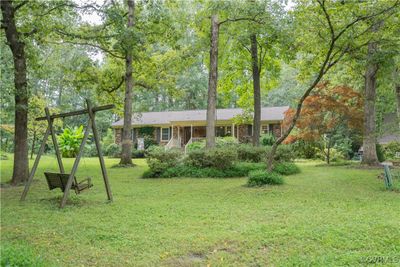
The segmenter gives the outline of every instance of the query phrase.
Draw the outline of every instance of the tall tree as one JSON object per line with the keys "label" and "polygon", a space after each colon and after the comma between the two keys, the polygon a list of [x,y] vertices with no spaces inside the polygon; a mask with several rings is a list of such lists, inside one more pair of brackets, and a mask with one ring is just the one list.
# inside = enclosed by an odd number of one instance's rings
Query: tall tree
{"label": "tall tree", "polygon": [[[378,44],[376,40],[371,40],[368,44],[367,60],[366,64],[365,79],[365,84],[364,93],[365,97],[364,110],[364,129],[363,148],[363,152],[362,163],[369,165],[376,165],[379,163],[376,150],[376,126],[375,121],[376,115],[375,111],[376,93],[377,84],[376,81],[377,74],[379,67],[376,57],[378,50]],[[382,22],[381,21],[376,23],[372,27],[372,31],[377,33],[379,26]]]}
{"label": "tall tree", "polygon": [[0,1],[2,15],[3,17],[1,26],[5,31],[7,42],[12,52],[14,65],[15,104],[15,123],[14,146],[14,159],[13,172],[11,184],[15,185],[25,181],[28,177],[29,172],[28,155],[28,130],[27,126],[28,120],[28,100],[27,77],[27,68],[25,50],[25,44],[21,37],[21,33],[17,29],[15,15],[18,9],[22,7],[24,2],[14,6],[13,1]]}
{"label": "tall tree", "polygon": [[[363,114],[362,109],[363,103],[361,94],[347,86],[330,86],[327,82],[319,84],[313,92],[305,99],[300,118],[296,124],[297,131],[286,139],[284,143],[291,143],[297,140],[308,141],[313,141],[324,155],[325,153],[325,159],[329,165],[331,157],[331,148],[332,148],[344,141],[348,141],[347,137],[361,131]],[[285,115],[284,123],[290,123],[294,110],[290,109]],[[343,133],[347,133],[345,137]]]}
{"label": "tall tree", "polygon": [[207,148],[211,148],[215,146],[215,131],[216,109],[216,103],[218,72],[218,46],[219,28],[218,15],[215,14],[211,16],[211,26],[210,33],[211,31],[210,44],[210,63],[209,74],[208,89],[207,112],[207,117],[206,140],[206,144]]}
{"label": "tall tree", "polygon": [[[280,138],[277,139],[273,145],[267,163],[267,168],[271,171],[273,167],[273,159],[278,146],[283,142],[293,129],[300,116],[301,111],[304,101],[310,94],[321,80],[336,64],[342,60],[349,50],[354,49],[352,45],[356,39],[364,36],[367,31],[364,27],[357,28],[358,24],[364,21],[379,20],[384,20],[398,10],[400,4],[399,0],[382,2],[381,5],[372,7],[367,3],[359,2],[328,2],[324,0],[316,0],[316,2],[304,1],[304,5],[300,5],[296,11],[298,17],[299,33],[301,32],[300,41],[305,49],[300,58],[304,58],[304,63],[308,72],[312,74],[311,83],[297,103],[296,111],[291,122],[283,132]],[[322,42],[326,47],[322,49],[315,50],[315,45]],[[316,33],[314,25],[304,25],[304,23],[309,24],[315,23],[320,25]],[[308,41],[311,45],[303,45]],[[311,38],[307,40],[303,38]]]}
{"label": "tall tree", "polygon": [[252,68],[253,84],[254,106],[253,129],[253,146],[259,146],[259,140],[261,129],[261,99],[260,78],[260,74],[258,54],[258,50],[257,37],[255,33],[250,36],[251,48]]}
{"label": "tall tree", "polygon": [[[133,69],[132,64],[132,47],[128,47],[126,51],[125,60],[126,67],[125,74],[125,82],[126,90],[125,88],[124,111],[124,120],[122,136],[122,150],[120,164],[127,165],[132,165],[132,138],[131,134],[132,124],[132,98],[133,78],[132,73]],[[128,0],[128,16],[127,29],[129,30],[134,27],[134,15],[135,5],[134,0]]]}
{"label": "tall tree", "polygon": [[[207,113],[206,142],[206,147],[211,148],[215,146],[215,125],[216,115],[217,97],[218,75],[218,48],[220,29],[221,25],[226,24],[231,24],[231,22],[252,21],[257,21],[257,16],[263,11],[258,11],[255,15],[246,11],[248,7],[248,3],[243,4],[220,1],[222,2],[214,1],[210,1],[210,10],[212,13],[210,31],[210,52],[209,79],[208,90]],[[221,16],[225,19],[220,19]]]}

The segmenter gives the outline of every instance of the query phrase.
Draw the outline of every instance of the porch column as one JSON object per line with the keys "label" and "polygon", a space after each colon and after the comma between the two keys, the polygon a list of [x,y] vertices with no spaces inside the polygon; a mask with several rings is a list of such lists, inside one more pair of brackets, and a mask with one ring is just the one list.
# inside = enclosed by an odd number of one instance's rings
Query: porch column
{"label": "porch column", "polygon": [[177,126],[178,134],[178,142],[180,142],[180,126]]}
{"label": "porch column", "polygon": [[235,125],[233,122],[232,127],[232,131],[231,129],[232,137],[235,137]]}
{"label": "porch column", "polygon": [[193,125],[191,123],[191,132],[190,139],[192,139],[193,135]]}
{"label": "porch column", "polygon": [[174,127],[172,124],[171,131],[171,138],[169,139],[173,139],[174,137]]}

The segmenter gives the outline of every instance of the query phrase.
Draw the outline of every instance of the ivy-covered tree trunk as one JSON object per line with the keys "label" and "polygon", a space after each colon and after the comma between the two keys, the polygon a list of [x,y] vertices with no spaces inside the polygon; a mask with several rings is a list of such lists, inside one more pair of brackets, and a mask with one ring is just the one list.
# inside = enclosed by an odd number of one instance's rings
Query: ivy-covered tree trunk
{"label": "ivy-covered tree trunk", "polygon": [[379,162],[377,157],[376,146],[376,136],[375,132],[376,128],[375,117],[376,85],[376,76],[378,69],[378,64],[374,58],[377,51],[377,42],[370,42],[368,45],[368,50],[367,63],[365,75],[365,93],[364,116],[364,126],[363,149],[363,154],[362,163],[369,165],[377,165]]}
{"label": "ivy-covered tree trunk", "polygon": [[[124,120],[122,136],[122,147],[120,164],[127,165],[133,165],[132,160],[132,138],[131,134],[132,124],[132,98],[133,78],[132,74],[133,70],[132,62],[133,60],[132,49],[130,45],[126,49],[125,61],[126,65],[125,82],[126,88],[125,92],[124,107]],[[127,28],[134,28],[134,13],[135,5],[134,0],[128,0],[128,19]]]}
{"label": "ivy-covered tree trunk", "polygon": [[211,15],[211,34],[210,57],[210,63],[209,76],[208,91],[207,112],[206,143],[206,147],[209,148],[215,147],[215,131],[216,109],[217,83],[218,77],[218,46],[219,30],[218,15]]}
{"label": "ivy-covered tree trunk", "polygon": [[253,146],[260,146],[261,118],[261,103],[260,80],[260,73],[258,55],[258,49],[257,38],[255,34],[252,34],[250,38],[251,40],[251,46],[252,68],[253,81],[254,107],[253,130]]}
{"label": "ivy-covered tree trunk", "polygon": [[25,43],[20,39],[20,35],[17,29],[15,19],[15,9],[12,1],[1,0],[0,2],[2,14],[2,28],[4,28],[8,46],[9,46],[12,52],[14,64],[15,105],[15,123],[14,146],[14,157],[13,172],[11,184],[16,185],[21,183],[27,180],[29,174],[28,151],[28,132],[27,128],[28,118],[28,101],[27,78],[27,71],[25,51]]}

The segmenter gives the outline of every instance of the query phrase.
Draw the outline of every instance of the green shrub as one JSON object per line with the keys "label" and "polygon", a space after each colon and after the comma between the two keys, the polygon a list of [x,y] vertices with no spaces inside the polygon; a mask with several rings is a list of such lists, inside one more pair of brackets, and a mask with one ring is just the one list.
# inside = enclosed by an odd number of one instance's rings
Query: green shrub
{"label": "green shrub", "polygon": [[213,164],[210,159],[207,155],[207,153],[205,149],[195,149],[193,150],[188,152],[184,161],[185,165],[196,167],[209,167]]}
{"label": "green shrub", "polygon": [[201,141],[196,141],[192,143],[187,146],[187,152],[191,152],[189,151],[204,149],[205,147],[205,140],[199,140]]}
{"label": "green shrub", "polygon": [[225,137],[217,137],[216,140],[216,147],[219,148],[226,148],[228,146],[234,146],[238,144],[239,143],[237,139],[237,138],[231,136],[227,136]]}
{"label": "green shrub", "polygon": [[264,146],[272,146],[274,144],[275,140],[275,136],[269,133],[270,134],[263,134],[260,139],[260,144]]}
{"label": "green shrub", "polygon": [[153,170],[147,169],[149,170],[144,171],[142,175],[143,180],[144,179],[151,178],[157,178],[161,175],[159,174],[157,174],[152,171]]}
{"label": "green shrub", "polygon": [[378,161],[381,162],[385,161],[385,157],[383,148],[382,147],[380,144],[376,144],[376,150]]}
{"label": "green shrub", "polygon": [[260,163],[241,162],[234,164],[231,168],[225,169],[219,169],[212,167],[197,167],[181,164],[166,169],[161,173],[155,173],[150,170],[146,171],[141,178],[159,178],[184,177],[203,178],[207,177],[214,178],[242,177],[247,176],[250,171],[260,169],[265,169],[265,164]]}
{"label": "green shrub", "polygon": [[274,185],[279,185],[284,183],[284,181],[282,176],[274,172],[268,172],[264,170],[254,170],[249,173],[249,177],[247,185],[251,187],[260,186],[267,185],[265,184]]}
{"label": "green shrub", "polygon": [[164,172],[167,169],[176,166],[180,161],[183,155],[182,151],[177,149],[171,149],[167,150],[166,151],[164,147],[154,146],[149,148],[146,152],[147,160],[148,165],[152,173],[157,176]]}
{"label": "green shrub", "polygon": [[289,162],[294,161],[294,160],[296,157],[296,153],[292,146],[293,145],[285,144],[287,145],[282,145],[278,146],[277,151],[275,157],[275,161],[280,162]]}
{"label": "green shrub", "polygon": [[308,159],[313,159],[317,158],[318,148],[317,149],[317,144],[314,142],[299,140],[292,144],[293,151],[294,149],[297,153],[297,157]]}
{"label": "green shrub", "polygon": [[214,168],[209,167],[205,168],[200,168],[191,166],[180,165],[173,167],[166,170],[159,176],[162,177],[166,178],[175,177],[186,177],[201,178],[210,177],[219,178],[228,177],[226,172],[222,170]]}
{"label": "green shrub", "polygon": [[237,147],[238,159],[241,161],[257,162],[261,162],[266,160],[266,156],[267,156],[265,147],[255,147],[249,144],[242,144],[238,146]]}
{"label": "green shrub", "polygon": [[[337,162],[342,161],[346,158],[345,157],[342,152],[341,152],[334,148],[330,148],[329,154],[330,160],[330,162]],[[318,152],[317,157],[322,160],[327,161],[327,149],[324,149],[324,152]]]}
{"label": "green shrub", "polygon": [[145,153],[146,152],[142,151],[136,149],[132,149],[132,158],[143,158],[145,157]]}
{"label": "green shrub", "polygon": [[215,148],[207,150],[194,150],[189,152],[185,160],[185,164],[189,166],[204,168],[211,167],[222,169],[230,168],[237,159],[237,154],[236,150],[230,147],[224,148]]}
{"label": "green shrub", "polygon": [[300,168],[299,170],[298,166],[293,163],[289,162],[284,162],[280,163],[277,163],[274,167],[273,171],[282,175],[290,175],[300,173]]}
{"label": "green shrub", "polygon": [[[238,145],[238,141],[236,138],[229,136],[225,137],[217,137],[216,140],[216,146],[217,148],[221,148],[234,147]],[[203,140],[196,141],[192,143],[187,146],[187,150],[188,152],[193,150],[204,149],[206,145],[206,143],[205,139],[201,139]]]}
{"label": "green shrub", "polygon": [[[279,145],[274,156],[274,161],[277,162],[289,162],[293,161],[296,157],[296,153],[292,145]],[[268,158],[270,154],[271,150],[272,147],[266,147],[266,157]]]}
{"label": "green shrub", "polygon": [[387,159],[395,159],[396,153],[396,152],[400,152],[400,142],[390,142],[389,144],[385,145],[383,149],[384,153],[384,157]]}
{"label": "green shrub", "polygon": [[237,162],[232,168],[232,172],[235,174],[234,177],[243,177],[248,175],[250,171],[257,170],[265,170],[266,168],[266,164],[264,163],[243,162]]}
{"label": "green shrub", "polygon": [[98,155],[96,146],[93,142],[92,144],[86,144],[85,147],[84,152],[84,156],[89,157],[96,157]]}
{"label": "green shrub", "polygon": [[156,140],[155,140],[153,136],[146,135],[145,137],[144,135],[144,148],[147,149],[152,146],[157,146],[158,144]]}
{"label": "green shrub", "polygon": [[117,144],[113,143],[115,144],[110,144],[105,150],[105,155],[109,157],[116,158],[120,157],[121,155],[121,146]]}
{"label": "green shrub", "polygon": [[83,124],[79,127],[71,128],[66,128],[62,131],[64,132],[58,136],[58,141],[62,156],[66,158],[71,158],[75,157],[78,153],[81,142],[84,136],[83,128]]}

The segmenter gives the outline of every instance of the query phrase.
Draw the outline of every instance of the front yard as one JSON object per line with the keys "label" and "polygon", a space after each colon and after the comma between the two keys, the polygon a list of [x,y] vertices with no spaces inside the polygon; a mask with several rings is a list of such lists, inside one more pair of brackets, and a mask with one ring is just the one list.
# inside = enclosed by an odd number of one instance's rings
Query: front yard
{"label": "front yard", "polygon": [[[285,177],[286,185],[260,188],[246,188],[246,178],[214,179],[178,178],[170,179],[138,179],[147,168],[144,160],[135,160],[136,168],[109,168],[118,163],[118,159],[106,159],[114,200],[110,205],[106,203],[106,195],[97,158],[82,160],[77,176],[79,180],[91,174],[95,184],[92,189],[78,196],[73,195],[66,208],[61,211],[58,207],[61,194],[60,190],[48,191],[43,174],[44,170],[57,170],[55,157],[47,157],[41,163],[37,177],[24,203],[18,202],[23,187],[1,189],[1,236],[2,266],[7,259],[30,263],[36,262],[38,266],[197,266],[224,266],[228,265],[241,266],[323,266],[364,265],[374,257],[383,256],[387,266],[394,266],[400,263],[400,193],[385,191],[383,181],[376,178],[380,170],[364,170],[345,167],[315,167],[315,162],[298,163],[302,171],[299,175]],[[12,159],[1,161],[1,175],[3,182],[11,176]],[[66,159],[67,168],[72,167],[72,160]]]}

